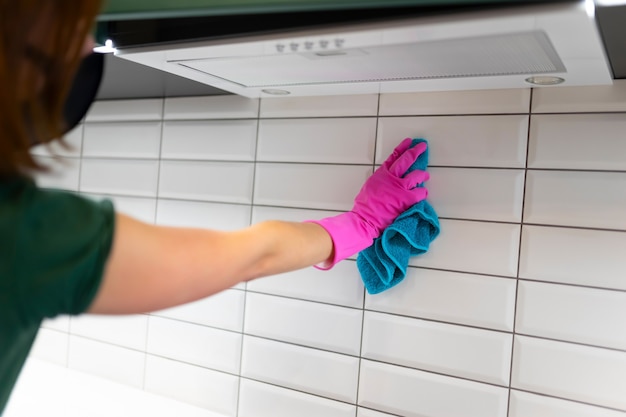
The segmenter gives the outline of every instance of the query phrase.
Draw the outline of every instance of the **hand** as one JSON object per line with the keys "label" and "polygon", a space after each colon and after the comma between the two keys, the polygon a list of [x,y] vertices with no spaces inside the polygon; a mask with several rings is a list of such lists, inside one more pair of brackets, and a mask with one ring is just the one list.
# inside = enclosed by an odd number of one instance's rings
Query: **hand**
{"label": "hand", "polygon": [[420,155],[426,150],[426,143],[420,143],[413,147],[411,138],[407,138],[397,146],[393,152],[382,165],[365,183],[356,198],[352,210],[343,214],[313,222],[318,224],[325,228],[332,238],[334,246],[334,254],[332,260],[321,268],[328,269],[338,262],[370,246],[375,238],[401,214],[415,204],[425,199],[428,195],[426,188],[417,186],[428,180],[429,176],[427,172],[419,170],[407,172]]}

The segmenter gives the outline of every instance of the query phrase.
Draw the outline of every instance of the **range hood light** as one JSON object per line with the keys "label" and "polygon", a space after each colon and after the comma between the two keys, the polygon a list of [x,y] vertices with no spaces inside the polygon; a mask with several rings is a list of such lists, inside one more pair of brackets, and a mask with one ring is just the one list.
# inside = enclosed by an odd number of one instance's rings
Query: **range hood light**
{"label": "range hood light", "polygon": [[283,96],[288,95],[291,93],[289,91],[280,89],[263,89],[262,92],[268,94],[278,96]]}
{"label": "range hood light", "polygon": [[105,45],[101,46],[93,47],[93,51],[97,53],[114,53],[116,52],[116,48],[115,48],[112,39],[108,39],[105,41]]}
{"label": "range hood light", "polygon": [[557,85],[562,83],[566,80],[560,77],[550,76],[533,76],[525,79],[526,82],[534,85],[541,86]]}

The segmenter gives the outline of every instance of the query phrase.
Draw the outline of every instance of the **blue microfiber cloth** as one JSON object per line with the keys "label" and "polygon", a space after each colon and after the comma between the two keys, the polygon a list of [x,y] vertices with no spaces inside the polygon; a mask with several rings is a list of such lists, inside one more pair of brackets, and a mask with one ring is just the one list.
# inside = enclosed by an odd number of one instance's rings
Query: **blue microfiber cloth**
{"label": "blue microfiber cloth", "polygon": [[[395,221],[385,229],[380,237],[376,238],[371,246],[360,252],[357,258],[357,265],[368,293],[377,294],[398,284],[405,278],[410,257],[425,253],[429,248],[430,243],[437,237],[440,231],[439,220],[434,208],[424,199],[397,217]],[[417,169],[426,170],[428,163],[428,148],[414,163],[407,172]],[[413,139],[411,148],[421,142],[427,142],[423,139]]]}

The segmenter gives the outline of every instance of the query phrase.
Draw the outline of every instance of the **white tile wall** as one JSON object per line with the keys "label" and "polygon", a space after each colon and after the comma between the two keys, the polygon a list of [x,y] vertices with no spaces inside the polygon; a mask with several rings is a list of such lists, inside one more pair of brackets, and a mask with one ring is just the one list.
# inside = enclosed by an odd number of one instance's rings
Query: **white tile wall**
{"label": "white tile wall", "polygon": [[[219,162],[171,161],[161,162],[159,182],[159,196],[166,198],[237,203],[251,203],[250,197],[253,184],[254,164],[245,162]],[[219,178],[219,181],[206,181],[211,178]]]}
{"label": "white tile wall", "polygon": [[512,387],[521,389],[618,409],[626,410],[626,356],[625,352],[521,336],[516,336],[512,373]]}
{"label": "white tile wall", "polygon": [[291,345],[283,343],[250,336],[246,336],[244,340],[244,347],[242,355],[242,375],[249,378],[319,395],[324,397],[352,403],[356,401],[359,361],[357,357],[322,351],[311,348]]}
{"label": "white tile wall", "polygon": [[305,417],[316,417],[320,416],[331,417],[354,417],[356,406],[292,390],[282,388],[247,379],[241,379],[239,417],[291,417],[295,415]]}
{"label": "white tile wall", "polygon": [[157,317],[150,317],[149,328],[149,336],[147,342],[147,353],[233,374],[237,374],[239,370],[242,337],[240,333],[212,328],[191,323],[184,323],[177,320]]}
{"label": "white tile wall", "polygon": [[80,191],[92,193],[125,195],[129,196],[156,197],[157,189],[159,166],[158,161],[154,160],[94,159],[83,159],[80,177]]}
{"label": "white tile wall", "polygon": [[159,157],[161,140],[161,136],[162,122],[131,122],[123,123],[109,122],[107,123],[89,123],[85,125],[84,130],[83,147],[82,151],[84,157],[105,157],[128,158],[142,158],[155,159]]}
{"label": "white tile wall", "polygon": [[573,417],[586,417],[590,416],[597,417],[623,417],[624,413],[614,410],[592,406],[585,404],[553,398],[542,395],[538,395],[519,391],[511,390],[510,417],[534,417],[538,416],[547,417],[560,417],[564,416]]}
{"label": "white tile wall", "polygon": [[145,350],[147,333],[148,316],[144,315],[124,316],[117,317],[109,316],[91,315],[71,317],[70,329],[70,333],[87,338],[101,341],[140,351]]}
{"label": "white tile wall", "polygon": [[[253,281],[191,304],[146,315],[121,318],[66,317],[45,322],[32,352],[35,356],[198,406],[224,416],[243,417],[425,417],[626,417],[626,256],[626,82],[606,87],[368,95],[253,100],[231,96],[100,102],[68,139],[74,150],[55,150],[70,166],[62,174],[38,176],[42,186],[64,188],[98,198],[112,198],[118,209],[152,224],[234,230],[267,219],[301,220],[320,218],[348,209],[362,183],[404,137],[424,137],[430,141],[431,171],[430,200],[441,217],[442,232],[427,254],[412,260],[404,283],[377,296],[366,295],[354,260],[346,260],[327,273],[311,268]],[[48,152],[40,147],[33,153],[52,163]]]}
{"label": "white tile wall", "polygon": [[535,115],[531,126],[528,162],[530,168],[567,169],[611,170],[626,170],[626,160],[622,157],[626,152],[626,144],[624,140],[624,133],[626,129],[626,118],[623,113],[599,113],[595,114],[563,114]]}
{"label": "white tile wall", "polygon": [[428,417],[458,415],[472,417],[482,417],[486,416],[501,417],[506,416],[508,390],[504,388],[401,367],[393,365],[378,363],[362,359],[359,390],[359,405],[399,415],[410,417]]}
{"label": "white tile wall", "polygon": [[163,124],[162,150],[161,157],[167,159],[214,160],[226,160],[253,161],[255,156],[257,127],[257,120],[221,120],[217,121],[168,121]]}
{"label": "white tile wall", "polygon": [[236,376],[152,355],[148,355],[146,362],[146,380],[145,389],[149,392],[166,396],[219,413],[225,416],[236,416],[238,381]]}
{"label": "white tile wall", "polygon": [[398,138],[411,137],[422,137],[429,140],[430,154],[430,164],[434,166],[469,167],[492,167],[525,168],[529,116],[525,115],[482,115],[480,116],[391,117],[379,117],[376,163],[381,164],[393,150],[399,142]]}
{"label": "white tile wall", "polygon": [[526,199],[524,218],[527,223],[626,230],[626,172],[596,172],[542,171],[529,171],[527,178]]}
{"label": "white tile wall", "polygon": [[361,325],[363,312],[360,310],[336,306],[253,293],[248,293],[246,297],[246,313],[244,325],[244,333],[289,342],[352,355],[358,355],[361,336]]}
{"label": "white tile wall", "polygon": [[258,151],[257,158],[261,161],[286,162],[304,162],[370,164],[373,158],[376,136],[376,118],[343,118],[288,119],[260,120],[258,136]]}
{"label": "white tile wall", "polygon": [[69,368],[89,373],[138,388],[143,387],[145,367],[145,353],[140,351],[117,346],[108,343],[104,343],[74,335],[70,335],[69,345],[68,364]]}
{"label": "white tile wall", "polygon": [[414,368],[501,385],[508,385],[512,339],[510,334],[422,320],[371,312],[366,312],[364,320],[362,349],[361,353],[362,357]]}

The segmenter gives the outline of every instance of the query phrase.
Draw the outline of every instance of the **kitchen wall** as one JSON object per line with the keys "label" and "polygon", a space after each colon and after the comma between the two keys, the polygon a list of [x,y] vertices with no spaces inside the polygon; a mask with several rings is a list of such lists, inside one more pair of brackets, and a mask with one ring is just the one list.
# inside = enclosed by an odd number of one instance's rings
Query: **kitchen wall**
{"label": "kitchen wall", "polygon": [[[444,416],[491,417],[567,416],[626,417],[626,81],[610,87],[563,88],[249,100],[234,96],[97,102],[83,125],[68,136],[74,150],[61,150],[64,173],[40,176],[41,186],[66,188],[96,198],[112,198],[119,209],[150,223],[232,230],[266,219],[302,220],[321,217],[348,209],[362,182],[405,136],[424,137],[430,141],[430,200],[441,217],[442,232],[427,254],[413,259],[404,283],[375,297],[366,295],[353,259],[345,261],[326,273],[312,268],[242,284],[210,298],[185,306],[151,314],[126,317],[64,317],[44,323],[32,355],[201,407],[228,416],[253,417],[323,416],[327,417]],[[36,150],[43,160],[51,162],[43,149]]]}

